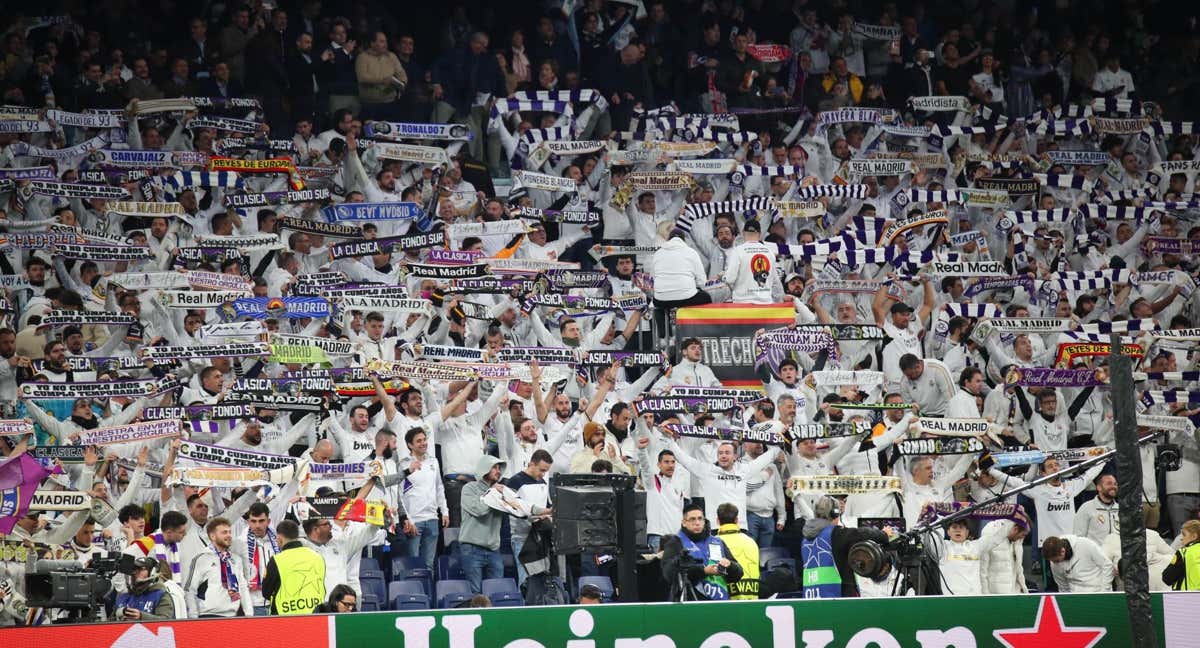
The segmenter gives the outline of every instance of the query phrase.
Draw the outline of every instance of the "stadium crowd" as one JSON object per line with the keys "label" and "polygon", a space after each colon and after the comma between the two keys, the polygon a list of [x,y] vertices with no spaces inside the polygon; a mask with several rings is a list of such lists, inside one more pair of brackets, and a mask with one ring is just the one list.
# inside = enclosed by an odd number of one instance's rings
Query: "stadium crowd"
{"label": "stadium crowd", "polygon": [[[1200,589],[1200,444],[1197,440],[1200,240],[1195,108],[1200,90],[1197,9],[1136,2],[970,3],[601,0],[451,4],[426,11],[368,2],[159,2],[67,2],[63,15],[9,16],[0,54],[0,280],[5,327],[0,329],[0,624],[42,624],[70,616],[26,591],[25,574],[38,556],[89,565],[113,552],[127,557],[103,606],[124,620],[613,600],[617,564],[636,560],[667,600],[1103,591],[1120,584],[1116,469],[1102,460],[1116,442],[1107,363],[1111,333],[1134,355],[1151,589]],[[568,473],[633,474],[646,505],[638,556],[596,549],[556,560],[551,481]],[[783,306],[792,325],[762,325],[737,363],[762,384],[727,388],[706,340],[680,335],[674,314],[706,305]],[[918,583],[890,557],[874,579],[851,573],[845,553],[862,540],[880,543],[949,515],[954,521],[921,534],[930,582]],[[968,516],[955,516],[968,503],[992,502]],[[1019,496],[995,497],[1048,475]]]}

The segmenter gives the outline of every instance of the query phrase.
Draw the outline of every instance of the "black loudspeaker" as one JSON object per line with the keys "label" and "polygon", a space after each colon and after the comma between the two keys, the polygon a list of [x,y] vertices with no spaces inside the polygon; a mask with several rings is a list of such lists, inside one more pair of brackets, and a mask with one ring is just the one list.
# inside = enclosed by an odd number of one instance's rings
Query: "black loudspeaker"
{"label": "black loudspeaker", "polygon": [[554,529],[554,543],[556,552],[563,554],[575,554],[583,551],[606,552],[616,551],[618,543],[617,529],[614,520],[582,520],[556,519]]}
{"label": "black loudspeaker", "polygon": [[557,489],[554,505],[556,520],[570,519],[575,520],[606,520],[615,525],[617,510],[617,495],[611,487],[598,486],[561,486]]}

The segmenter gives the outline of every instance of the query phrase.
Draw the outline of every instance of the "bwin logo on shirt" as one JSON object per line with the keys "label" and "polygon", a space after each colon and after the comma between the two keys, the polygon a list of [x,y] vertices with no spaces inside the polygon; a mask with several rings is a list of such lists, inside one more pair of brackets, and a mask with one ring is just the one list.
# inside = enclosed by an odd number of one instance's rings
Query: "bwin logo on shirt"
{"label": "bwin logo on shirt", "polygon": [[1072,502],[1068,501],[1067,502],[1057,503],[1052,503],[1048,504],[1047,508],[1047,512],[1066,512],[1072,510]]}

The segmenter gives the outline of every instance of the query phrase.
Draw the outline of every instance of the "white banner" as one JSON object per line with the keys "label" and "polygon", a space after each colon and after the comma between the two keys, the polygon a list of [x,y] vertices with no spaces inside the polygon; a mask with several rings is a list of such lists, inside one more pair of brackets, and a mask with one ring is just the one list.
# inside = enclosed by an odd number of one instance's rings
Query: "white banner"
{"label": "white banner", "polygon": [[34,493],[28,509],[33,510],[64,511],[76,511],[87,510],[91,508],[92,498],[89,493],[78,491],[65,491],[39,490]]}
{"label": "white banner", "polygon": [[933,418],[920,417],[918,421],[921,432],[942,436],[965,437],[974,437],[986,434],[990,431],[991,423],[985,419],[981,418],[976,419],[970,418],[959,419]]}
{"label": "white banner", "polygon": [[954,262],[932,261],[929,267],[932,274],[938,276],[983,277],[1008,276],[1003,263],[998,261],[964,261]]}
{"label": "white banner", "polygon": [[238,299],[252,297],[252,293],[248,290],[244,291],[179,291],[174,290],[161,292],[158,297],[161,304],[169,308],[202,309],[215,308]]}
{"label": "white banner", "polygon": [[179,436],[180,430],[180,423],[176,420],[160,420],[134,423],[125,425],[102,427],[91,430],[79,430],[79,443],[84,446],[116,444],[143,441],[162,438],[171,438]]}

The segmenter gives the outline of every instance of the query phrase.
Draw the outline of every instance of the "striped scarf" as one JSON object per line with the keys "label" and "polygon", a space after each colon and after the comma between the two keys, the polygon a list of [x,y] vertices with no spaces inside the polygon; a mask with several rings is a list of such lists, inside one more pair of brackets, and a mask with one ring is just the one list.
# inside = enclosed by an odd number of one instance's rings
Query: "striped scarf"
{"label": "striped scarf", "polygon": [[537,144],[546,141],[571,140],[573,136],[571,129],[567,127],[554,127],[552,128],[531,128],[522,134],[522,139],[529,144]]}
{"label": "striped scarf", "polygon": [[768,177],[792,175],[804,173],[804,168],[793,165],[780,165],[760,166],[749,164],[745,164],[737,167],[736,171],[752,177]]}
{"label": "striped scarf", "polygon": [[497,100],[491,109],[490,118],[497,118],[512,112],[552,112],[572,116],[574,111],[570,104],[564,101],[534,100],[527,100],[507,98]]}
{"label": "striped scarf", "polygon": [[727,131],[718,131],[711,128],[701,128],[699,129],[688,129],[683,134],[685,141],[702,140],[713,142],[736,144],[743,144],[754,140],[758,137],[756,133],[748,131],[739,131],[735,132]]}
{"label": "striped scarf", "polygon": [[1092,127],[1090,121],[1085,118],[1078,119],[1069,119],[1063,120],[1053,119],[1044,121],[1039,124],[1034,133],[1040,137],[1050,134],[1060,137],[1069,135],[1078,136],[1088,135],[1092,133]]}
{"label": "striped scarf", "polygon": [[154,542],[153,551],[157,559],[167,561],[170,565],[173,577],[177,582],[181,581],[181,566],[178,543],[174,542],[168,543],[164,541],[161,531],[153,534],[151,537]]}
{"label": "striped scarf", "polygon": [[1095,334],[1108,335],[1112,333],[1119,333],[1151,331],[1161,328],[1153,318],[1142,318],[1140,319],[1123,320],[1112,322],[1097,322],[1084,324],[1079,327],[1080,331],[1087,334]]}
{"label": "striped scarf", "polygon": [[741,213],[751,210],[772,210],[773,204],[770,198],[757,196],[744,199],[702,203],[689,203],[684,209],[677,222],[677,227],[690,233],[693,223],[697,220],[720,214],[733,213]]}
{"label": "striped scarf", "polygon": [[962,199],[958,191],[954,190],[929,190],[912,188],[902,195],[907,196],[908,200],[915,203],[927,203],[931,202],[948,203],[961,203]]}
{"label": "striped scarf", "polygon": [[795,198],[799,200],[809,200],[823,197],[836,198],[845,198],[866,199],[869,188],[863,184],[842,185],[838,184],[822,184],[798,188]]}
{"label": "striped scarf", "polygon": [[240,599],[237,576],[232,559],[232,555],[230,551],[222,551],[213,545],[213,550],[218,558],[220,565],[222,587],[229,592],[231,600],[236,601]]}
{"label": "striped scarf", "polygon": [[[261,578],[265,574],[266,564],[261,560],[257,544],[258,540],[252,531],[248,530],[246,542],[247,546],[247,557],[253,568],[249,586],[251,590],[257,590],[261,588]],[[279,546],[275,531],[268,526],[266,530],[266,536],[269,542],[269,549],[264,545],[265,560],[269,561],[271,557],[279,552]]]}
{"label": "striped scarf", "polygon": [[1148,390],[1142,393],[1141,402],[1147,406],[1158,404],[1178,403],[1195,404],[1200,403],[1200,392],[1191,392],[1179,390],[1171,390],[1167,391],[1155,390]]}
{"label": "striped scarf", "polygon": [[1146,221],[1157,210],[1153,208],[1109,205],[1086,204],[1081,206],[1081,212],[1088,218],[1110,220],[1131,220]]}
{"label": "striped scarf", "polygon": [[1085,177],[1073,175],[1050,173],[1043,174],[1036,173],[1032,176],[1039,181],[1043,186],[1067,189],[1073,189],[1086,192],[1090,192],[1094,185],[1093,181]]}
{"label": "striped scarf", "polygon": [[981,304],[969,303],[946,303],[939,312],[934,327],[934,335],[943,341],[949,335],[949,320],[956,316],[968,319],[985,319],[1002,317],[1004,312],[999,305],[988,303]]}

